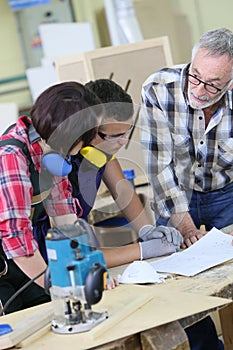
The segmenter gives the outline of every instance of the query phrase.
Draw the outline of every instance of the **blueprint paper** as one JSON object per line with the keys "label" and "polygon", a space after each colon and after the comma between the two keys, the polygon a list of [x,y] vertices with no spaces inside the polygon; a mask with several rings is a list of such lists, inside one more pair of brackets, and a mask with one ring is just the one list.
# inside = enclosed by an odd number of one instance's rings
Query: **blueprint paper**
{"label": "blueprint paper", "polygon": [[233,259],[233,247],[232,243],[233,239],[233,236],[226,234],[215,228],[212,229],[212,230],[190,247],[186,249],[181,252],[175,253],[165,258],[160,259],[150,263],[157,272],[161,272],[172,273],[187,276],[193,276],[205,270],[217,265],[225,262],[229,260]]}

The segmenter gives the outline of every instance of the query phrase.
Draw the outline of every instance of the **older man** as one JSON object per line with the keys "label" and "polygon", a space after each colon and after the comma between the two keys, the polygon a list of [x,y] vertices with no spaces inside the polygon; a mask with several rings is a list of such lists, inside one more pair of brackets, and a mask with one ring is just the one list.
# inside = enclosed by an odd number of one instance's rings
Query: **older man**
{"label": "older man", "polygon": [[[143,123],[142,142],[145,147],[150,181],[154,192],[153,206],[157,225],[166,225],[170,223],[180,231],[184,239],[183,248],[188,247],[201,238],[207,232],[200,230],[200,225],[205,225],[207,231],[213,227],[221,228],[233,223],[232,209],[233,203],[233,130],[232,107],[232,92],[231,87],[233,75],[233,33],[224,27],[205,32],[193,48],[191,62],[177,67],[165,68],[151,75],[143,84],[142,93],[143,106],[141,115]],[[191,349],[196,350],[222,349],[223,344],[219,343],[212,320],[208,317],[186,330],[190,343]]]}
{"label": "older man", "polygon": [[144,107],[142,113],[148,127],[143,134],[143,142],[148,151],[149,175],[154,192],[154,201],[153,205],[158,225],[166,225],[169,219],[174,226],[181,232],[184,238],[183,247],[191,245],[203,236],[204,232],[199,230],[201,225],[205,225],[207,231],[215,226],[220,229],[233,223],[232,209],[233,201],[233,130],[232,107],[232,92],[231,87],[233,75],[233,34],[229,29],[221,28],[209,31],[202,36],[193,49],[191,62],[180,67],[163,69],[150,76],[143,85],[142,94]]}

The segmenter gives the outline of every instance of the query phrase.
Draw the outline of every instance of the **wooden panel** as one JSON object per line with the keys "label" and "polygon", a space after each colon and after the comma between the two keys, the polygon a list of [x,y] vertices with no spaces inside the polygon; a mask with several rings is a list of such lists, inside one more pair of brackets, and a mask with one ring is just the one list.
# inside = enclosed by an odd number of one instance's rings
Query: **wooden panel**
{"label": "wooden panel", "polygon": [[231,350],[233,347],[233,303],[232,303],[227,306],[226,307],[219,310],[219,314],[221,323],[222,333],[224,341],[224,349],[227,350]]}
{"label": "wooden panel", "polygon": [[133,335],[110,343],[99,347],[95,347],[91,350],[126,350],[130,349],[137,350],[190,350],[189,343],[185,332],[179,322],[175,321],[175,322],[170,323],[145,331],[140,334]]}
{"label": "wooden panel", "polygon": [[[106,47],[86,52],[82,54],[60,58],[55,61],[56,68],[60,81],[73,80],[80,81],[84,83],[92,79],[93,80],[99,78],[111,78],[124,88],[125,88],[130,79],[130,82],[128,92],[132,96],[134,103],[139,104],[140,102],[141,85],[148,76],[155,71],[165,66],[169,66],[173,64],[168,37],[164,36],[159,38],[150,39],[135,43]],[[81,65],[78,68],[77,63],[82,61],[85,62],[86,68]],[[85,74],[79,72],[84,69],[86,70]],[[82,80],[78,78],[82,76]]]}
{"label": "wooden panel", "polygon": [[139,334],[137,334],[121,339],[118,340],[105,345],[103,345],[96,347],[92,348],[92,350],[127,350],[131,349],[135,350],[139,350],[143,349],[141,347],[140,337]]}
{"label": "wooden panel", "polygon": [[182,326],[177,321],[170,323],[142,332],[141,334],[141,338],[142,350],[190,350],[188,339],[184,330]]}
{"label": "wooden panel", "polygon": [[[177,293],[176,289],[171,288],[167,282],[159,285],[130,285],[122,284],[118,287],[112,290],[104,292],[102,300],[96,305],[92,306],[94,311],[108,311],[109,319],[100,324],[90,331],[72,335],[62,334],[57,334],[51,331],[49,325],[45,327],[44,331],[37,336],[34,334],[30,337],[22,341],[22,348],[26,350],[44,350],[51,349],[62,350],[67,348],[70,349],[75,345],[75,350],[79,350],[90,349],[94,347],[99,346],[140,333],[152,328],[167,324],[174,321],[183,319],[194,314],[196,315],[205,311],[216,309],[229,303],[229,300],[219,298],[204,296],[206,295],[191,292],[185,293],[181,292]],[[2,323],[8,323],[13,327],[16,332],[20,327],[15,323],[22,321],[30,324],[27,318],[30,317],[36,321],[33,315],[33,311],[38,309],[42,312],[47,309],[49,304],[43,304],[38,307],[27,309],[4,316],[2,316]],[[0,349],[5,349],[2,340],[0,343]],[[41,319],[36,317],[38,324],[41,324]],[[184,279],[189,285],[190,279]],[[176,286],[176,279],[172,281]],[[145,303],[149,297],[153,298]],[[170,332],[168,337],[173,337]],[[197,316],[195,321],[199,321]],[[187,322],[186,326],[191,325]]]}
{"label": "wooden panel", "polygon": [[90,52],[88,58],[91,64],[91,79],[102,78],[108,78],[112,76],[112,79],[124,88],[126,87],[129,81],[130,81],[128,92],[132,97],[135,104],[140,104],[141,86],[145,79],[153,72],[165,66],[172,64],[172,59],[165,48],[169,48],[168,38],[164,37],[158,39],[146,40],[142,42],[106,48]]}
{"label": "wooden panel", "polygon": [[62,59],[61,63],[58,63],[59,59],[57,60],[55,65],[59,64],[59,69],[56,68],[58,75],[60,81],[75,81],[80,82],[84,84],[85,83],[89,80],[89,73],[87,69],[85,58],[86,57],[82,54],[78,54],[80,55],[72,56],[72,58],[66,58]]}

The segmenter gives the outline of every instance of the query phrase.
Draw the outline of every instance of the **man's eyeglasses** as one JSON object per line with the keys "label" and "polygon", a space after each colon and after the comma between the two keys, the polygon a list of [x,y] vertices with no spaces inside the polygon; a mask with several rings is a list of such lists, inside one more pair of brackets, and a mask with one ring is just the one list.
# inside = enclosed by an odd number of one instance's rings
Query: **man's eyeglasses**
{"label": "man's eyeglasses", "polygon": [[[223,88],[221,89],[217,87],[213,84],[207,83],[201,80],[195,76],[189,73],[188,74],[188,79],[190,83],[196,86],[200,85],[201,83],[203,84],[206,91],[211,93],[214,94],[215,94],[222,91]],[[224,87],[229,83],[229,82],[226,83]]]}
{"label": "man's eyeglasses", "polygon": [[98,134],[103,140],[110,141],[117,141],[121,139],[122,138],[128,137],[130,134],[133,128],[133,124],[125,133],[113,135],[108,135],[99,131],[98,130]]}

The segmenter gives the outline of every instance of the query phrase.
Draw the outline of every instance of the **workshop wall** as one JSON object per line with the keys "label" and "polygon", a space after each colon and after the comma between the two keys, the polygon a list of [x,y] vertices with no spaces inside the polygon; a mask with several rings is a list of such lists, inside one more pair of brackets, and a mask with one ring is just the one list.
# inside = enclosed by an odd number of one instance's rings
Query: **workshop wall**
{"label": "workshop wall", "polygon": [[[211,28],[224,26],[233,29],[232,16],[233,4],[232,0],[204,0],[134,0],[135,12],[139,22],[143,36],[146,39],[168,35],[170,41],[174,64],[189,61],[192,46],[202,33]],[[21,108],[31,103],[30,93],[25,87],[28,83],[19,78],[25,75],[24,60],[18,33],[17,22],[13,13],[10,9],[7,0],[0,0],[0,41],[1,49],[0,64],[0,102],[17,102]],[[96,47],[111,46],[104,10],[104,0],[72,0],[75,21],[79,22],[84,21],[88,21],[92,23]],[[8,94],[1,94],[6,87],[2,82],[18,76],[19,80],[14,83],[15,88],[24,86],[24,91]],[[62,0],[51,0],[57,2]]]}

